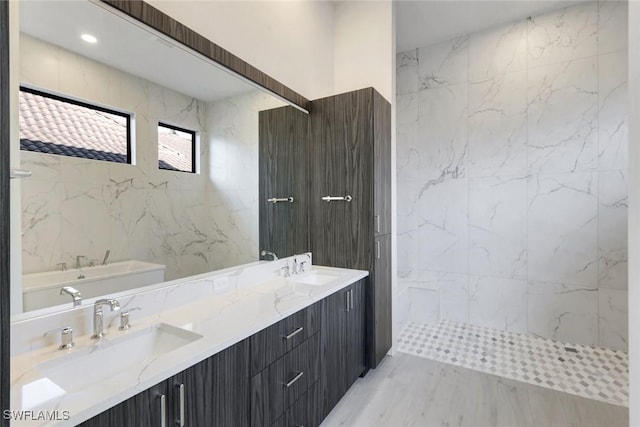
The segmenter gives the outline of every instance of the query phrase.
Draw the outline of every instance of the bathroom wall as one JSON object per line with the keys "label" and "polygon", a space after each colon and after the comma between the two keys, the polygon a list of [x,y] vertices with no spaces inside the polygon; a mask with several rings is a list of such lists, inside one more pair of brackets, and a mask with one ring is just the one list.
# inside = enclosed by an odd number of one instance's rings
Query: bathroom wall
{"label": "bathroom wall", "polygon": [[[129,111],[135,112],[135,165],[120,164],[21,151],[22,167],[33,171],[33,177],[22,182],[23,272],[51,271],[60,261],[72,265],[77,254],[101,260],[106,250],[111,249],[111,260],[137,259],[166,264],[166,280],[257,260],[258,249],[257,234],[257,178],[258,110],[282,105],[281,101],[257,90],[226,100],[209,103],[184,95],[27,36],[22,36],[20,65],[22,82]],[[191,174],[158,169],[156,127],[158,120],[200,130],[201,173]]]}
{"label": "bathroom wall", "polygon": [[433,45],[397,54],[398,247],[402,305],[408,314],[404,319],[429,323],[447,319],[577,343],[593,344],[627,350],[627,3],[609,1],[583,3],[566,9]]}

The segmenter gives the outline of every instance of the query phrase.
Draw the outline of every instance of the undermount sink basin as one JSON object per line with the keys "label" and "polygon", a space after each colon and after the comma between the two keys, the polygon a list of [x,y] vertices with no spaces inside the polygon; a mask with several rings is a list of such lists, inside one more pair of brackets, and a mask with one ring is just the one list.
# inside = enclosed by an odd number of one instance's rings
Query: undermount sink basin
{"label": "undermount sink basin", "polygon": [[316,286],[321,286],[333,281],[337,279],[339,276],[331,273],[315,271],[311,271],[298,276],[293,280],[297,283],[306,284]]}
{"label": "undermount sink basin", "polygon": [[127,369],[135,365],[148,363],[163,354],[172,351],[203,337],[196,333],[164,323],[159,323],[143,330],[118,337],[105,340],[91,347],[73,350],[67,355],[58,359],[43,363],[37,367],[41,374],[68,392],[80,390],[92,385],[96,385],[105,380],[111,379],[121,374],[131,375],[126,373]]}

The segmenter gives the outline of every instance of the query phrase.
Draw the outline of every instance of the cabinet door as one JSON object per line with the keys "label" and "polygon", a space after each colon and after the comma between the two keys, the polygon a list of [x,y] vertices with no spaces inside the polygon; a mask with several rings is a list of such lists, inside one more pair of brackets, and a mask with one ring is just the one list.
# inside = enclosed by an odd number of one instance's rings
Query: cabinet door
{"label": "cabinet door", "polygon": [[346,376],[349,388],[366,369],[365,362],[365,294],[364,279],[352,285],[348,292],[350,292],[349,303],[350,307],[347,313],[346,333],[347,347],[347,363]]}
{"label": "cabinet door", "polygon": [[391,234],[375,238],[375,256],[374,271],[370,278],[371,284],[367,293],[367,313],[366,324],[371,326],[367,332],[367,350],[370,359],[368,364],[371,368],[375,368],[390,350],[392,342],[392,319],[391,290]]}
{"label": "cabinet door", "polygon": [[373,90],[373,115],[374,161],[374,231],[376,236],[379,236],[391,233],[391,105],[379,94]]}
{"label": "cabinet door", "polygon": [[[309,215],[308,148],[308,115],[288,106],[259,112],[259,229],[260,249],[274,251],[280,258],[309,251]],[[266,199],[294,197],[293,203],[285,202],[271,203]]]}
{"label": "cabinet door", "polygon": [[[366,89],[313,101],[311,119],[311,202],[312,210],[311,239],[314,264],[367,270],[371,270],[373,225],[373,155],[371,97],[372,89]],[[341,201],[326,202],[321,199],[325,196],[339,197],[348,195],[352,197],[351,202]]]}
{"label": "cabinet door", "polygon": [[347,319],[348,288],[327,297],[325,301],[325,311],[323,316],[321,361],[322,408],[323,416],[327,416],[333,408],[346,392],[348,388],[346,367],[347,353],[347,330],[345,326]]}
{"label": "cabinet door", "polygon": [[[111,427],[115,426],[124,427],[156,427],[161,425],[161,421],[163,417],[168,417],[170,409],[170,398],[167,392],[167,380],[132,397],[125,401],[88,420],[79,425],[85,427]],[[164,396],[164,406],[163,408],[161,396]]]}
{"label": "cabinet door", "polygon": [[[172,426],[180,425],[181,413],[184,420],[184,426],[192,427],[197,426],[249,426],[249,345],[247,339],[193,366],[168,380],[171,399],[171,413],[167,425]],[[184,412],[180,405],[182,398],[184,403]]]}

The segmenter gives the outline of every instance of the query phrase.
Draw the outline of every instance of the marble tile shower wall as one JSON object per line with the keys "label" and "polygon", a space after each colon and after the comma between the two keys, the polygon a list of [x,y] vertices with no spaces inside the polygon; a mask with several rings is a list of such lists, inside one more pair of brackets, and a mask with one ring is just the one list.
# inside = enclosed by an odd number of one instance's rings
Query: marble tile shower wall
{"label": "marble tile shower wall", "polygon": [[[22,168],[33,170],[33,177],[23,181],[21,190],[23,235],[22,244],[23,272],[51,271],[60,262],[72,263],[76,255],[85,255],[100,260],[106,249],[111,249],[111,260],[137,259],[166,264],[166,280],[249,262],[256,259],[258,250],[257,233],[258,216],[257,197],[258,110],[282,105],[281,101],[257,91],[218,102],[206,103],[24,35],[21,39],[21,79],[24,83],[90,100],[135,113],[136,165],[128,165],[21,151]],[[201,169],[199,175],[158,169],[156,126],[158,120],[200,130]]]}
{"label": "marble tile shower wall", "polygon": [[626,92],[627,64],[627,3],[608,1],[586,3],[453,40],[400,53],[397,59],[398,248],[401,289],[427,288],[439,301],[410,311],[437,311],[425,314],[425,318],[459,321],[572,342],[627,350],[627,111]]}

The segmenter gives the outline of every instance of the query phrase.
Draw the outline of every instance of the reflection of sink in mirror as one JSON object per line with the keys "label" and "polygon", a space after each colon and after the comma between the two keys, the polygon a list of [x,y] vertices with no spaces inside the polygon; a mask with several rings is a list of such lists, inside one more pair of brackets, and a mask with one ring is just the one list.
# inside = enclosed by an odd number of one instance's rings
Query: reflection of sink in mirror
{"label": "reflection of sink in mirror", "polygon": [[340,277],[338,275],[325,272],[314,271],[310,271],[294,278],[294,282],[299,283],[317,286],[321,286],[333,281]]}
{"label": "reflection of sink in mirror", "polygon": [[[64,271],[53,271],[23,275],[23,302],[25,310],[33,310],[63,304],[72,305],[72,299],[67,295],[60,295],[60,289],[65,286],[71,286],[80,291],[83,299],[87,299],[163,282],[165,266],[139,261],[132,260],[112,263],[105,266],[86,267],[80,270],[76,269],[71,269]],[[85,277],[79,279],[80,274]]]}
{"label": "reflection of sink in mirror", "polygon": [[76,391],[114,377],[136,364],[148,362],[161,355],[173,351],[202,337],[201,335],[168,324],[160,323],[141,331],[110,339],[106,339],[94,346],[70,351],[69,355],[40,365],[36,368],[41,374],[68,392]]}

